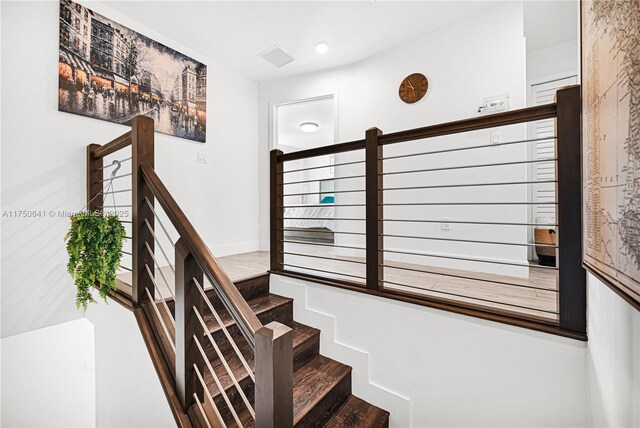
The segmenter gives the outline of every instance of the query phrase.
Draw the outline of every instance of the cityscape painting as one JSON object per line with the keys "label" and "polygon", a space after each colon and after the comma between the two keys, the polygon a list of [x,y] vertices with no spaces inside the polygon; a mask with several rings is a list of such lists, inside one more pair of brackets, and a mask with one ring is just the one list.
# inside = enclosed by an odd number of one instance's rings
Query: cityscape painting
{"label": "cityscape painting", "polygon": [[96,13],[84,6],[69,0],[60,0],[59,59],[59,110],[123,124],[138,115],[145,115],[154,119],[155,131],[200,142],[206,142],[206,88],[207,66]]}

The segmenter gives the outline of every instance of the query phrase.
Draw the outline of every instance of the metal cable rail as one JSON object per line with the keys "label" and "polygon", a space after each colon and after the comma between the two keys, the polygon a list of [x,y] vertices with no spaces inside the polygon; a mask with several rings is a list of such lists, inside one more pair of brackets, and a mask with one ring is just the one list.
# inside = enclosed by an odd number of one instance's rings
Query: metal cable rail
{"label": "metal cable rail", "polygon": [[[132,173],[128,173],[124,174],[111,177],[105,179],[99,180],[93,183],[99,183],[107,181],[111,181],[113,180],[122,178],[127,177],[132,175]],[[114,164],[110,165],[108,166],[114,166],[112,165]],[[121,160],[120,162],[122,162]]]}
{"label": "metal cable rail", "polygon": [[302,241],[298,241],[286,240],[287,239],[280,241],[282,242],[292,244],[308,245],[319,246],[329,247],[336,248],[352,249],[359,250],[366,250],[366,248],[362,247],[347,246],[343,245],[329,244],[313,242]]}
{"label": "metal cable rail", "polygon": [[305,205],[283,205],[282,208],[302,208],[313,207],[327,208],[354,207],[364,207],[367,205],[363,204],[309,204]]}
{"label": "metal cable rail", "polygon": [[[366,233],[362,232],[358,232],[336,231],[331,231],[331,233],[336,234],[354,235],[361,236],[366,236]],[[325,234],[328,232],[320,230],[304,229],[305,233],[321,233]],[[301,230],[297,229],[285,228],[287,227],[279,229],[277,230],[282,231],[289,231],[298,232]]]}
{"label": "metal cable rail", "polygon": [[[174,329],[176,325],[175,318],[171,312],[166,302],[166,300],[161,292],[149,267],[146,263],[145,268],[155,288],[155,292],[157,292],[168,316],[173,325]],[[155,300],[150,302],[155,304]]]}
{"label": "metal cable rail", "polygon": [[429,202],[423,203],[419,202],[415,203],[388,203],[378,204],[381,206],[459,206],[490,206],[494,205],[499,206],[506,206],[511,205],[518,206],[522,205],[526,206],[545,205],[558,205],[558,202],[509,202],[505,201],[503,202]]}
{"label": "metal cable rail", "polygon": [[[175,268],[164,250],[160,241],[157,237],[153,229],[147,219],[144,219],[144,222],[154,239],[154,240],[158,245],[168,265],[171,269],[175,276]],[[173,245],[174,245],[172,241],[168,241]]]}
{"label": "metal cable rail", "polygon": [[173,299],[175,300],[175,294],[170,285],[166,277],[155,256],[148,243],[146,242],[145,241],[145,246],[148,252],[152,258],[154,262],[154,263],[161,275]]}
{"label": "metal cable rail", "polygon": [[194,342],[196,345],[217,387],[236,423],[238,427],[243,427],[242,423],[241,423],[237,413],[230,400],[225,390],[222,386],[217,376],[215,371],[212,366],[197,336],[193,335]]}
{"label": "metal cable rail", "polygon": [[428,155],[446,153],[488,148],[493,147],[507,146],[517,144],[522,144],[532,142],[547,141],[556,139],[555,135],[554,137],[548,137],[533,139],[529,139],[513,141],[503,143],[482,145],[440,150],[416,153],[409,154],[403,155],[389,156],[385,156],[383,160],[388,160],[411,157]]}
{"label": "metal cable rail", "polygon": [[162,327],[169,343],[175,355],[176,352],[176,348],[165,322],[164,319],[160,313],[158,308],[148,288],[145,286],[145,292],[149,300],[150,305],[153,309],[156,315],[159,320]]}
{"label": "metal cable rail", "polygon": [[[319,195],[322,193],[327,193],[329,192],[323,192],[317,191],[319,192],[314,192],[298,193],[284,194],[283,192],[283,197],[297,196],[306,195]],[[347,193],[365,192],[365,189],[359,189],[357,190],[335,190],[329,193]]]}
{"label": "metal cable rail", "polygon": [[211,428],[211,426],[208,420],[208,416],[205,411],[196,393],[192,393],[194,394],[192,395],[197,406],[201,416],[205,423],[207,428]]}
{"label": "metal cable rail", "polygon": [[116,190],[105,192],[103,192],[103,195],[114,194],[129,192],[132,192],[132,189],[123,189],[121,190]]}
{"label": "metal cable rail", "polygon": [[449,238],[427,237],[421,236],[412,236],[389,234],[382,234],[381,237],[403,238],[410,239],[433,240],[453,242],[475,243],[480,244],[502,245],[511,246],[536,247],[558,248],[558,245],[546,244],[542,244],[536,243],[532,244],[528,243],[517,243],[494,241],[470,240],[459,239]]}
{"label": "metal cable rail", "polygon": [[[336,180],[353,179],[360,178],[364,178],[367,176],[363,175],[355,175],[353,176],[349,176],[335,177],[327,178],[335,181]],[[314,180],[306,180],[290,182],[284,182],[283,185],[288,185],[306,183],[315,182],[319,181],[316,179]],[[330,192],[325,192],[328,193],[332,193]]]}
{"label": "metal cable rail", "polygon": [[349,274],[339,273],[336,272],[317,269],[286,263],[286,262],[282,264],[285,266],[301,269],[319,272],[348,277],[366,280],[366,277]]}
{"label": "metal cable rail", "polygon": [[[308,217],[282,217],[283,220],[318,220],[318,218]],[[337,218],[333,217],[335,218],[330,218],[330,220],[339,221],[364,221],[367,219],[361,218]]]}
{"label": "metal cable rail", "polygon": [[153,213],[154,217],[158,222],[165,234],[168,240],[173,244],[173,239],[168,232],[164,225],[159,216],[152,205],[147,197],[145,197],[144,200]]}
{"label": "metal cable rail", "polygon": [[349,165],[352,165],[364,163],[366,162],[362,159],[361,161],[357,161],[347,162],[336,164],[321,166],[311,167],[298,169],[283,171],[283,174],[297,172],[312,170],[324,168],[337,167]]}
{"label": "metal cable rail", "polygon": [[441,220],[419,219],[388,219],[384,218],[379,221],[392,222],[398,222],[421,223],[444,223],[459,224],[482,225],[510,226],[534,226],[557,227],[559,224],[551,223],[526,223],[504,222],[492,222],[470,221]]}
{"label": "metal cable rail", "polygon": [[425,169],[406,170],[386,172],[379,173],[379,175],[385,176],[402,174],[421,173],[427,172],[446,171],[464,169],[470,169],[487,167],[508,166],[528,164],[545,163],[554,162],[558,160],[555,157],[550,159],[542,159],[523,161],[504,162],[498,163],[469,165],[448,167],[444,167]]}
{"label": "metal cable rail", "polygon": [[[244,391],[240,386],[233,372],[227,362],[217,343],[212,336],[205,322],[195,306],[191,307],[195,315],[200,323],[214,350],[219,360],[222,364],[229,377],[243,401],[247,409],[253,418],[255,419],[255,412],[248,400]],[[215,371],[211,373],[215,376]]]}
{"label": "metal cable rail", "polygon": [[285,255],[290,255],[303,257],[320,259],[336,261],[341,262],[345,262],[363,265],[367,265],[365,261],[361,261],[345,259],[341,259],[323,256],[316,255],[312,255],[300,253],[296,253],[284,251],[279,253]]}
{"label": "metal cable rail", "polygon": [[244,356],[240,351],[235,342],[232,338],[217,312],[213,306],[209,298],[207,297],[203,287],[198,281],[194,276],[193,280],[199,292],[202,296],[210,311],[216,320],[216,321],[225,335],[248,374],[255,383],[255,376],[253,372],[250,368]]}
{"label": "metal cable rail", "polygon": [[426,253],[413,252],[397,250],[391,250],[383,249],[382,251],[386,253],[401,254],[406,255],[439,258],[456,260],[473,262],[484,263],[499,264],[503,265],[521,267],[542,269],[551,270],[557,270],[557,268],[549,266],[533,265],[495,260],[480,259],[465,257],[452,256],[436,254]]}
{"label": "metal cable rail", "polygon": [[508,182],[482,183],[473,183],[455,184],[443,185],[421,186],[393,187],[382,188],[381,191],[408,190],[435,189],[444,188],[452,188],[475,187],[500,186],[517,185],[544,184],[557,183],[557,180],[540,180],[538,181],[530,181]]}
{"label": "metal cable rail", "polygon": [[[214,412],[220,426],[224,427],[225,425],[222,417],[217,408],[206,383],[199,369],[194,363],[193,368],[203,388],[205,398]],[[207,417],[203,418],[209,427],[211,428]],[[197,404],[199,401],[196,394],[194,393]],[[200,410],[206,414],[199,403]]]}

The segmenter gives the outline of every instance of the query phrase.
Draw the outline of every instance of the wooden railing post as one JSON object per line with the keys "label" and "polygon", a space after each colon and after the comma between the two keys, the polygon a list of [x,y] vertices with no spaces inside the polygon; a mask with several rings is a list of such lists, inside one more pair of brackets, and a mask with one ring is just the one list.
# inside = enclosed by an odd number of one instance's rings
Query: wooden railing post
{"label": "wooden railing post", "polygon": [[104,197],[104,195],[96,196],[103,190],[103,182],[101,181],[103,178],[103,158],[95,156],[95,150],[101,146],[97,144],[89,144],[87,147],[86,159],[87,173],[87,203],[86,210],[89,212],[102,212],[102,208]]}
{"label": "wooden railing post", "polygon": [[582,228],[581,135],[581,103],[579,86],[572,86],[558,90],[556,95],[557,111],[556,127],[557,139],[556,149],[557,163],[557,182],[556,195],[558,203],[557,210],[557,222],[558,226],[557,237],[557,257],[559,293],[559,323],[561,328],[586,334],[586,274],[582,264]]}
{"label": "wooden railing post", "polygon": [[154,166],[154,123],[152,119],[144,116],[137,116],[131,121],[132,131],[132,236],[133,240],[132,249],[132,259],[133,281],[132,300],[136,306],[148,299],[145,289],[148,289],[152,297],[155,295],[154,285],[144,265],[148,265],[151,272],[155,271],[154,263],[146,245],[154,252],[154,238],[145,221],[154,229],[154,216],[152,211],[145,200],[146,197],[153,206],[154,200],[152,192],[146,183],[140,171],[140,165]]}
{"label": "wooden railing post", "polygon": [[284,213],[283,164],[277,157],[283,154],[282,150],[275,149],[270,152],[270,269],[274,271],[282,271],[284,268],[284,257],[283,253],[284,249],[284,222],[283,217]]}
{"label": "wooden railing post", "polygon": [[383,288],[384,270],[382,266],[384,258],[383,249],[383,205],[383,180],[381,175],[383,167],[383,150],[378,138],[384,133],[376,127],[366,130],[365,162],[366,168],[365,172],[366,194],[366,285],[368,289],[379,290]]}
{"label": "wooden railing post", "polygon": [[292,330],[287,326],[274,321],[263,327],[256,332],[255,349],[255,398],[256,428],[288,428],[293,427],[293,367]]}
{"label": "wooden railing post", "polygon": [[202,317],[204,305],[203,299],[194,282],[194,277],[202,287],[203,283],[203,273],[181,237],[175,245],[175,319],[176,325],[175,330],[176,344],[176,387],[178,398],[184,409],[188,410],[191,405],[195,403],[193,395],[195,392],[202,402],[204,391],[194,369],[194,363],[204,374],[201,355],[194,339],[194,335],[199,338],[204,338],[204,331],[200,322],[194,312],[194,307]]}

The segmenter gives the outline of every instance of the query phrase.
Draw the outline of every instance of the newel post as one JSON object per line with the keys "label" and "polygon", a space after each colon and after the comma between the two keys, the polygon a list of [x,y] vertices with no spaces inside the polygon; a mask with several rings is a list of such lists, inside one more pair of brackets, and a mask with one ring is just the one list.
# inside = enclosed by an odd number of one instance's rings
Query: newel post
{"label": "newel post", "polygon": [[255,337],[255,398],[256,428],[293,428],[293,364],[292,331],[288,326],[274,321],[258,330]]}
{"label": "newel post", "polygon": [[87,181],[86,185],[87,193],[87,203],[86,210],[89,212],[102,212],[104,208],[102,208],[104,197],[102,194],[98,195],[103,189],[103,182],[101,181],[103,178],[103,158],[94,156],[94,151],[101,146],[97,144],[89,144],[87,147],[86,159],[87,173]]}
{"label": "newel post", "polygon": [[202,402],[204,390],[194,370],[194,363],[201,371],[203,366],[202,359],[199,349],[195,342],[194,335],[198,338],[204,338],[204,331],[200,322],[195,313],[194,307],[202,317],[204,304],[202,296],[196,287],[194,279],[203,287],[203,272],[184,243],[181,237],[175,245],[175,304],[176,372],[176,389],[179,401],[185,410],[195,403],[194,392]]}
{"label": "newel post", "polygon": [[582,234],[581,129],[581,107],[580,86],[571,86],[557,91],[556,96],[557,111],[556,126],[557,143],[556,148],[557,166],[556,170],[557,178],[556,196],[558,201],[557,212],[557,257],[559,293],[559,323],[561,328],[586,334],[586,273],[582,265]]}
{"label": "newel post", "polygon": [[270,269],[274,271],[282,271],[284,268],[284,218],[283,220],[284,212],[283,165],[277,158],[283,154],[282,150],[275,149],[270,152]]}
{"label": "newel post", "polygon": [[152,119],[145,116],[136,116],[131,122],[132,132],[132,239],[133,280],[132,301],[137,305],[149,299],[145,290],[148,289],[153,298],[155,294],[154,285],[147,271],[146,264],[153,273],[155,269],[153,260],[147,246],[154,252],[154,239],[149,226],[154,229],[154,215],[145,198],[153,205],[154,199],[152,192],[142,176],[140,166],[145,164],[154,167],[154,123]]}
{"label": "newel post", "polygon": [[379,290],[383,288],[384,270],[382,266],[384,261],[383,246],[383,178],[381,174],[383,170],[383,150],[378,138],[384,133],[376,127],[366,130],[365,164],[366,202],[366,287],[371,290]]}

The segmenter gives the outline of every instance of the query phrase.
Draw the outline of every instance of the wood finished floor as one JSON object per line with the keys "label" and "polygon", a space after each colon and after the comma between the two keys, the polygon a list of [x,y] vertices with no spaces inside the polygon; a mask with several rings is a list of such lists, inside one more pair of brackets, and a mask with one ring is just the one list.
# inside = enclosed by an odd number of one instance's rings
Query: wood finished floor
{"label": "wood finished floor", "polygon": [[[387,260],[385,264],[385,287],[389,289],[432,296],[494,308],[548,321],[557,321],[557,298],[556,271],[534,267],[528,268],[528,277],[500,275],[430,266],[422,264],[396,262]],[[289,270],[364,283],[365,269],[364,258],[335,255],[335,249],[330,247],[288,244],[284,251],[299,254],[308,254],[316,257],[285,255],[285,264]],[[269,252],[253,252],[218,258],[218,261],[233,281],[237,281],[266,272],[269,268]],[[160,290],[160,294],[165,298],[173,296],[174,276],[172,269],[168,266],[156,271],[156,282]],[[121,288],[130,293],[131,274],[127,272],[118,276]],[[212,287],[205,278],[205,288]],[[333,274],[321,273],[321,271],[335,272]]]}

